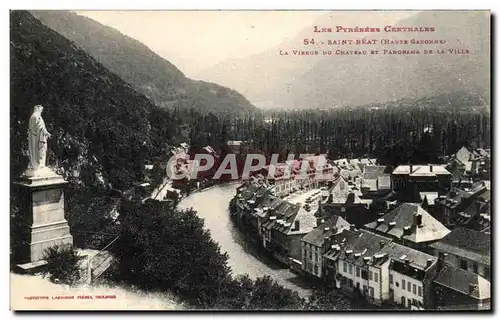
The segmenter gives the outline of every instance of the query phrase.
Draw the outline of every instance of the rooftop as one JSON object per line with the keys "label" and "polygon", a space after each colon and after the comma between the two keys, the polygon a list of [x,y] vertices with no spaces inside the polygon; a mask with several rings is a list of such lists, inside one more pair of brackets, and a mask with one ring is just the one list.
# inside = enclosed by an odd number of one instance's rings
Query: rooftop
{"label": "rooftop", "polygon": [[434,281],[434,282],[479,300],[488,299],[490,298],[491,285],[489,281],[479,275],[476,274],[469,271],[446,264],[440,271]]}
{"label": "rooftop", "polygon": [[403,204],[384,215],[377,220],[365,225],[365,227],[400,239],[408,240],[415,243],[419,243],[440,240],[450,232],[448,229],[426,211],[418,205],[414,204],[404,203]]}
{"label": "rooftop", "polygon": [[302,241],[312,244],[319,247],[322,246],[325,240],[325,237],[329,237],[342,230],[350,227],[350,224],[341,217],[336,215],[335,215],[320,225],[303,237]]}
{"label": "rooftop", "polygon": [[364,230],[351,230],[345,229],[342,232],[332,236],[332,243],[330,251],[324,257],[335,259],[339,258],[359,266],[368,264],[373,265],[384,263],[388,259],[406,264],[410,267],[423,271],[429,269],[428,261],[432,261],[433,266],[437,261],[437,257],[398,244],[393,242],[389,238]]}
{"label": "rooftop", "polygon": [[396,168],[393,172],[393,174],[401,174],[413,176],[424,176],[447,175],[452,175],[445,167],[445,165],[429,164],[427,165],[401,165]]}
{"label": "rooftop", "polygon": [[466,258],[483,264],[490,265],[491,243],[491,237],[489,234],[461,227],[457,227],[441,240],[429,246],[441,252],[448,253]]}

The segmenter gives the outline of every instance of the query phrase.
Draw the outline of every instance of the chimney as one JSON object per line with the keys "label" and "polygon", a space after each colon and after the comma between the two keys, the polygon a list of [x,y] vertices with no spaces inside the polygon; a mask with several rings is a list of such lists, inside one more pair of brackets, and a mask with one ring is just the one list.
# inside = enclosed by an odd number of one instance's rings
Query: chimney
{"label": "chimney", "polygon": [[382,249],[385,245],[385,241],[381,240],[380,243],[380,248]]}
{"label": "chimney", "polygon": [[396,225],[396,223],[397,222],[393,221],[389,223],[389,229],[390,229]]}
{"label": "chimney", "polygon": [[294,226],[294,230],[299,230],[300,229],[299,225],[299,221],[297,220],[296,219]]}
{"label": "chimney", "polygon": [[415,213],[413,216],[413,222],[414,226],[421,226],[422,224],[422,215],[419,213]]}
{"label": "chimney", "polygon": [[384,218],[380,218],[378,219],[377,220],[377,226],[384,222]]}
{"label": "chimney", "polygon": [[346,204],[352,204],[354,203],[355,197],[354,193],[350,192],[347,197]]}
{"label": "chimney", "polygon": [[446,253],[439,252],[438,257],[438,272],[444,267],[446,258],[448,254]]}
{"label": "chimney", "polygon": [[426,268],[428,268],[432,265],[433,261],[432,259],[427,259]]}
{"label": "chimney", "polygon": [[355,230],[355,225],[354,224],[350,224],[350,230],[353,231]]}
{"label": "chimney", "polygon": [[411,233],[411,227],[409,226],[404,226],[403,230],[403,234],[406,235],[412,234]]}

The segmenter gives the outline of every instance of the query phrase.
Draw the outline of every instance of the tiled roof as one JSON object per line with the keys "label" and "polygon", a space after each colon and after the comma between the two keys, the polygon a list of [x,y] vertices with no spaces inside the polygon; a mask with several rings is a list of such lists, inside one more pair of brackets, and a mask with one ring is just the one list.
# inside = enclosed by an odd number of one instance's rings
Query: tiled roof
{"label": "tiled roof", "polygon": [[329,195],[328,202],[331,203],[343,204],[347,202],[348,198],[351,193],[354,201],[354,203],[361,203],[361,199],[357,196],[355,191],[348,183],[343,177],[338,177],[333,183],[333,184],[329,191]]}
{"label": "tiled roof", "polygon": [[[317,211],[317,206],[311,205],[309,209],[305,209],[304,206],[299,209],[297,213],[293,218],[291,222],[291,227],[287,230],[286,234],[289,235],[302,234],[306,234],[314,230],[316,226],[317,220],[315,214]],[[299,228],[297,230],[293,229],[296,222],[300,223],[299,224]]]}
{"label": "tiled roof", "polygon": [[[332,236],[332,244],[329,250],[325,256],[327,258],[344,260],[359,266],[365,266],[368,264],[378,263],[379,261],[375,260],[374,257],[386,243],[390,242],[390,239],[364,230],[344,230],[340,233]],[[378,259],[386,261],[388,257],[386,256],[382,256]]]}
{"label": "tiled roof", "polygon": [[465,167],[465,170],[470,171],[471,169],[472,163],[471,161],[474,157],[474,155],[465,147],[460,148],[455,154],[453,158],[457,160],[462,163]]}
{"label": "tiled roof", "polygon": [[[404,246],[393,242],[389,243],[380,250],[380,253],[386,253],[392,260],[407,264],[408,266],[416,269],[425,271],[426,270],[437,262],[438,258],[429,254]],[[428,261],[433,261],[429,267],[428,265]]]}
{"label": "tiled roof", "polygon": [[336,227],[337,232],[341,232],[342,229],[350,228],[350,224],[341,217],[336,215],[334,215],[322,224],[318,226],[313,230],[303,237],[302,241],[312,244],[316,246],[322,246],[326,237],[329,237],[336,233],[334,230]]}
{"label": "tiled roof", "polygon": [[489,281],[477,274],[446,264],[440,271],[434,281],[436,283],[457,291],[461,293],[472,297],[481,300],[490,298],[491,285]]}
{"label": "tiled roof", "polygon": [[[400,239],[410,240],[411,242],[418,243],[438,240],[446,236],[450,231],[426,211],[418,205],[406,203],[403,204],[394,209],[377,220],[373,222],[366,224],[365,227]],[[421,225],[417,226],[415,223],[416,215],[421,215]],[[409,229],[405,235],[405,228]]]}
{"label": "tiled roof", "polygon": [[437,257],[398,244],[393,242],[389,238],[364,230],[352,230],[344,229],[341,233],[331,236],[332,244],[329,251],[325,255],[326,258],[335,259],[341,259],[352,263],[356,265],[362,266],[367,264],[371,265],[383,263],[389,259],[404,263],[413,268],[424,271],[430,267],[426,264],[431,259],[433,266],[437,261]]}
{"label": "tiled roof", "polygon": [[430,245],[433,248],[441,252],[447,253],[463,257],[484,264],[490,265],[491,242],[491,238],[488,234],[481,232],[461,227],[457,227],[446,236],[438,242]]}
{"label": "tiled roof", "polygon": [[270,220],[276,220],[272,227],[277,230],[283,233],[288,233],[293,226],[293,222],[295,218],[299,211],[300,207],[299,205],[292,204],[286,201],[283,201],[273,210],[269,213]]}
{"label": "tiled roof", "polygon": [[430,164],[428,165],[401,165],[396,168],[393,172],[393,174],[404,174],[414,176],[422,176],[445,175],[452,175],[443,165],[434,165]]}

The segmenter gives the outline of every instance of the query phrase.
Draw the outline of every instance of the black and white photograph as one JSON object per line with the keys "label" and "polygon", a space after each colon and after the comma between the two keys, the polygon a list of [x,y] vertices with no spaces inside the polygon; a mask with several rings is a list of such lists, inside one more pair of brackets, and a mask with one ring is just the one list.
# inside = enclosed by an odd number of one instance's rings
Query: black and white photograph
{"label": "black and white photograph", "polygon": [[83,10],[9,10],[10,128],[10,308],[14,311],[47,310],[201,311],[418,312],[492,311],[492,184],[491,11],[485,10]]}

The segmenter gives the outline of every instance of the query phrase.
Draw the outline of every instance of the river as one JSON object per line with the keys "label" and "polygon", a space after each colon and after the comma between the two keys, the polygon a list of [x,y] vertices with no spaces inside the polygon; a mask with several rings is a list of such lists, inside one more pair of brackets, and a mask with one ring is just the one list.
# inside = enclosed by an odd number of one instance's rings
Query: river
{"label": "river", "polygon": [[204,218],[205,227],[210,230],[213,239],[219,243],[223,252],[227,252],[229,256],[229,264],[232,268],[233,274],[247,274],[252,278],[267,275],[273,278],[284,287],[297,291],[301,297],[308,297],[312,292],[311,286],[306,283],[303,278],[285,268],[275,261],[265,256],[258,250],[249,244],[240,230],[236,228],[231,219],[229,213],[228,205],[231,199],[236,193],[236,184],[217,186],[204,191],[193,193],[182,200],[179,204],[179,208],[183,209],[191,207],[197,211],[200,218]]}

